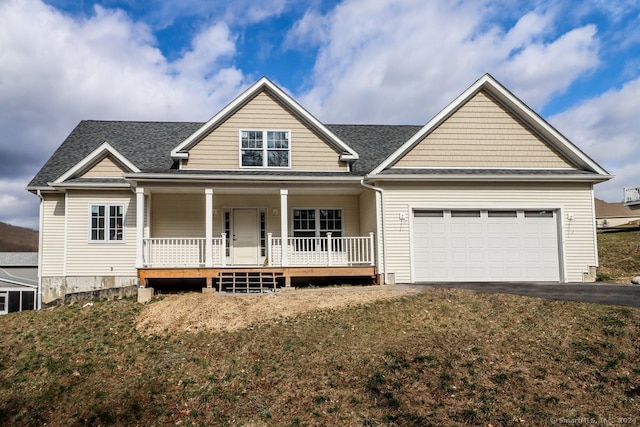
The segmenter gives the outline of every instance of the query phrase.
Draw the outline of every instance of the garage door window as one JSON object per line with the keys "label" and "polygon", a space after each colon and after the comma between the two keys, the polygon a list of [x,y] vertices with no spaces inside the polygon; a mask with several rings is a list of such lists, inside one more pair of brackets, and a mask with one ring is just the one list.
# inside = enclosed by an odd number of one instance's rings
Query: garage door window
{"label": "garage door window", "polygon": [[517,211],[488,211],[488,217],[491,218],[516,218],[517,216]]}
{"label": "garage door window", "polygon": [[423,210],[421,211],[415,211],[414,214],[415,217],[427,217],[435,218],[440,217],[441,219],[444,215],[444,211],[427,211]]}
{"label": "garage door window", "polygon": [[454,218],[479,218],[480,216],[480,211],[452,211],[451,213],[451,217]]}
{"label": "garage door window", "polygon": [[524,213],[526,218],[553,218],[553,211],[548,211],[544,210],[542,211],[525,211]]}

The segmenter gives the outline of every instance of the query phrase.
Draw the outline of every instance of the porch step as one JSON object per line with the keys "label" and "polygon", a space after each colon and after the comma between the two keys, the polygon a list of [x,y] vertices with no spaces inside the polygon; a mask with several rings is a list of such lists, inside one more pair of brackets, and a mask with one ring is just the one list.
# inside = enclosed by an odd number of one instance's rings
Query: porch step
{"label": "porch step", "polygon": [[278,286],[278,279],[284,276],[284,273],[279,271],[266,271],[244,270],[236,270],[229,272],[220,271],[218,278],[218,292],[241,293],[262,293],[268,291],[275,291]]}

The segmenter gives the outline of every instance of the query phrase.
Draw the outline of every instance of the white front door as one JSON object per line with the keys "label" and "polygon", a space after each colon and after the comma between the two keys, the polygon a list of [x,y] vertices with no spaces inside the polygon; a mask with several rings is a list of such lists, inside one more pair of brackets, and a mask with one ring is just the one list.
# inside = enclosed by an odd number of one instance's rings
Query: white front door
{"label": "white front door", "polygon": [[258,209],[233,209],[233,230],[232,234],[233,254],[233,264],[238,265],[258,265],[259,242]]}

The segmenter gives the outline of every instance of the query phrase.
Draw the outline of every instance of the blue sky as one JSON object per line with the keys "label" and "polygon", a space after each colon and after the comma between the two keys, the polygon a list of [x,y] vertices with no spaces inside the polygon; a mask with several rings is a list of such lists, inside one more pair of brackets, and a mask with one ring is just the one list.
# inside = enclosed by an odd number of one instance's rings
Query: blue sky
{"label": "blue sky", "polygon": [[38,199],[23,188],[80,119],[205,121],[262,75],[269,77],[324,123],[423,124],[486,72],[491,74],[616,177],[596,187],[596,196],[611,202],[622,200],[622,187],[640,186],[640,6],[637,1],[588,0],[582,1],[520,0],[330,0],[291,1],[133,0],[0,0],[0,211],[0,221],[37,228]]}

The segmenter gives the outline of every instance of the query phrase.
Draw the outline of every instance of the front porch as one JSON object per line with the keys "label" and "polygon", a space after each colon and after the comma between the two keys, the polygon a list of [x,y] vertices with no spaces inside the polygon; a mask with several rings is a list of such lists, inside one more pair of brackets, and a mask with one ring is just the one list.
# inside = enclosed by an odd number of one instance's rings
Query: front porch
{"label": "front porch", "polygon": [[[339,189],[310,189],[306,186],[294,189],[258,188],[175,188],[155,187],[137,188],[136,210],[138,222],[145,226],[137,228],[137,269],[141,287],[153,286],[153,282],[162,279],[206,279],[206,288],[223,290],[228,283],[234,290],[237,283],[248,288],[274,288],[278,286],[290,286],[292,278],[311,278],[348,277],[375,278],[377,273],[377,256],[375,230],[375,218],[367,212],[376,212],[371,197],[363,197],[365,190],[357,186],[343,186]],[[364,208],[367,214],[360,212]]]}
{"label": "front porch", "polygon": [[[327,233],[326,237],[274,237],[268,232],[262,265],[266,267],[331,267],[374,266],[374,234],[364,237],[333,237],[331,233]],[[231,261],[231,248],[225,232],[221,236],[210,239],[202,238],[143,238],[143,268],[159,268],[176,267],[187,268],[249,266],[258,266],[249,264],[238,264]],[[263,249],[256,245],[248,250],[255,252],[255,259],[260,259],[259,254]],[[283,247],[288,248],[284,252]]]}
{"label": "front porch", "polygon": [[202,290],[241,292],[247,292],[271,290],[281,287],[278,283],[281,279],[285,288],[290,287],[292,278],[360,277],[370,277],[373,282],[376,278],[375,266],[357,266],[343,267],[255,267],[235,268],[231,267],[223,268],[145,268],[137,270],[142,288],[147,286],[152,279],[205,279],[206,287]]}

